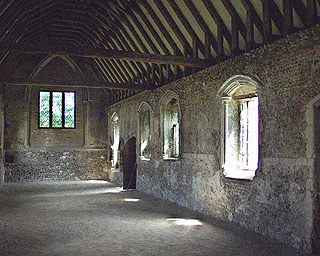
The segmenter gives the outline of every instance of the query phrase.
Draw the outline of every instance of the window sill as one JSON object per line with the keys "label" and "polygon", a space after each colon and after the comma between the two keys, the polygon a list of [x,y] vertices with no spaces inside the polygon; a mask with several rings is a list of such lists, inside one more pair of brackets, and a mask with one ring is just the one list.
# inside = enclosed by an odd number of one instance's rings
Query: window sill
{"label": "window sill", "polygon": [[140,160],[142,161],[146,161],[150,162],[152,160],[150,158],[146,158],[142,156],[140,156]]}
{"label": "window sill", "polygon": [[163,158],[164,161],[178,161],[181,159],[177,158]]}
{"label": "window sill", "polygon": [[229,169],[223,168],[224,172],[223,173],[226,178],[238,179],[245,180],[253,180],[254,176],[255,178],[255,172],[257,171],[253,170],[235,169]]}
{"label": "window sill", "polygon": [[116,168],[112,167],[111,170],[113,173],[120,172],[120,168]]}

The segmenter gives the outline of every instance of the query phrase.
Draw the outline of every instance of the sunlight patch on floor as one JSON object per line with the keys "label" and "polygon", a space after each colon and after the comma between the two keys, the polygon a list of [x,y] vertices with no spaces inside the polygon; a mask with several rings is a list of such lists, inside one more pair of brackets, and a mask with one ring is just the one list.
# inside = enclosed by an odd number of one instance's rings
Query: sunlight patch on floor
{"label": "sunlight patch on floor", "polygon": [[171,218],[167,219],[167,221],[174,222],[174,224],[181,226],[201,226],[204,224],[200,221],[195,219],[191,219],[175,218]]}

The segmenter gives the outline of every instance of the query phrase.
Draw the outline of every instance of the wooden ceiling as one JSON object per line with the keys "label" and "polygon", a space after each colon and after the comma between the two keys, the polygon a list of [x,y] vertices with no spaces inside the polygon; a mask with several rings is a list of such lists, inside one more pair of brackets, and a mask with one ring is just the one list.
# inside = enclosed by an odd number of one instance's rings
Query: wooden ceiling
{"label": "wooden ceiling", "polygon": [[[320,0],[1,0],[0,5],[0,84],[69,86],[90,88],[104,88],[109,94],[111,104],[131,96],[143,90],[150,90],[247,51],[278,39],[297,30],[309,27],[319,22]],[[14,79],[11,76],[24,59],[35,58],[35,68],[54,56],[66,56],[80,71],[88,66],[98,79],[94,84],[88,76],[77,82],[55,81],[40,81],[30,75],[24,78]]]}

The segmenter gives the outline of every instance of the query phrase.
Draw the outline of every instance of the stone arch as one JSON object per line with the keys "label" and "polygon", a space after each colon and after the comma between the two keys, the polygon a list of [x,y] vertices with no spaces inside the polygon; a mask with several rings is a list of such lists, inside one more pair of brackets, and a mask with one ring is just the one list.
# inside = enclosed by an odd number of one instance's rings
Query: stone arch
{"label": "stone arch", "polygon": [[36,78],[43,68],[48,64],[54,59],[56,58],[60,58],[66,62],[71,68],[75,73],[80,74],[81,77],[84,77],[84,74],[80,67],[78,66],[72,58],[68,56],[64,56],[55,54],[53,54],[45,57],[34,69],[30,75],[30,78]]}
{"label": "stone arch", "polygon": [[153,111],[151,105],[148,103],[144,101],[142,102],[141,102],[138,108],[138,113],[142,112],[144,109],[150,109],[148,110]]}
{"label": "stone arch", "polygon": [[231,77],[224,82],[218,91],[218,95],[221,97],[229,97],[238,89],[243,86],[246,86],[254,88],[256,90],[260,87],[258,86],[262,83],[257,79],[249,76],[243,75],[235,75]]}
{"label": "stone arch", "polygon": [[120,165],[120,140],[120,120],[119,115],[115,112],[114,112],[111,117],[110,122],[111,125],[109,126],[111,127],[110,131],[111,151],[112,152],[111,159],[111,163],[112,167],[118,169]]}
{"label": "stone arch", "polygon": [[[224,82],[218,91],[218,95],[221,100],[221,156],[220,161],[222,169],[226,178],[247,179],[252,180],[259,165],[259,130],[258,97],[257,92],[260,83],[257,79],[244,75],[234,75]],[[253,134],[254,136],[249,136],[249,134]]]}
{"label": "stone arch", "polygon": [[161,144],[163,156],[164,159],[178,159],[180,155],[182,142],[181,144],[181,117],[180,100],[179,96],[175,91],[169,90],[161,97],[160,102],[160,108],[161,130]]}
{"label": "stone arch", "polygon": [[0,95],[0,185],[4,183],[5,172],[4,163],[4,107],[2,98]]}
{"label": "stone arch", "polygon": [[137,140],[137,146],[140,158],[143,160],[149,160],[151,157],[151,132],[153,127],[152,122],[153,124],[153,113],[152,108],[150,104],[146,102],[141,102],[141,104],[139,105],[137,113],[138,113],[138,124],[137,135],[138,133]]}

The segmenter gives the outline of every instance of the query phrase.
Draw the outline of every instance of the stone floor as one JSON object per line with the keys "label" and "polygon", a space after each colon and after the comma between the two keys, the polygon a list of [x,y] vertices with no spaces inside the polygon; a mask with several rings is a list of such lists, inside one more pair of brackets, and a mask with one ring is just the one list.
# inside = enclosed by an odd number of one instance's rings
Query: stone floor
{"label": "stone floor", "polygon": [[242,255],[276,255],[303,255],[297,251],[282,244],[236,226],[207,217],[170,203],[160,200],[137,191],[123,191],[109,183],[90,181],[78,181],[74,182],[55,182],[19,183],[5,184],[0,189],[0,255],[37,255],[148,255],[218,255]]}

